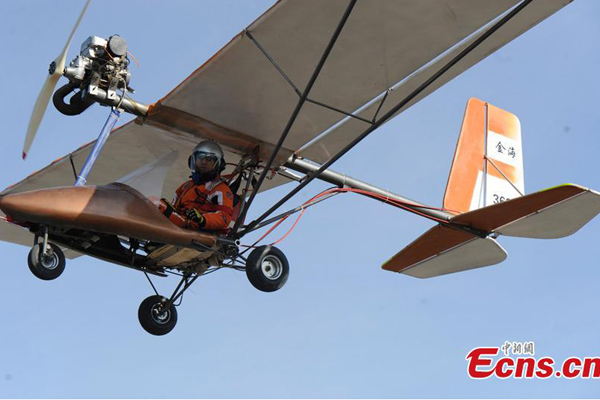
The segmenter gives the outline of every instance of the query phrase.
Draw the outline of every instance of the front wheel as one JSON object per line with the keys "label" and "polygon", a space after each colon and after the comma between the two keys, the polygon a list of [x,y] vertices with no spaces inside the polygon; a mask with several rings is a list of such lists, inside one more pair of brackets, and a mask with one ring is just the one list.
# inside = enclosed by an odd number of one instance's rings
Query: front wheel
{"label": "front wheel", "polygon": [[63,272],[65,268],[65,257],[63,252],[57,245],[50,243],[45,255],[43,253],[43,243],[37,243],[30,251],[28,257],[28,266],[32,273],[38,278],[44,280],[52,280],[58,278]]}
{"label": "front wheel", "polygon": [[139,321],[144,330],[153,335],[159,336],[167,334],[175,327],[177,320],[177,312],[175,306],[171,305],[168,309],[164,309],[164,305],[167,300],[163,297],[156,294],[145,299],[141,304],[138,311],[138,315]]}
{"label": "front wheel", "polygon": [[277,290],[284,286],[288,278],[289,272],[289,264],[286,257],[278,248],[271,246],[262,246],[253,250],[249,256],[246,263],[246,273],[249,280],[254,287],[264,292],[272,292]]}

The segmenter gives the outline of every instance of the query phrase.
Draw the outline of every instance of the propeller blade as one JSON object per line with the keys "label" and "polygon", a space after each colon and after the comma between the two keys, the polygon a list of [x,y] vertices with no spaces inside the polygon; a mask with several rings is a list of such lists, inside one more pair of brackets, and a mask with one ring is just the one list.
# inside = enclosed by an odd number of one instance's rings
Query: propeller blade
{"label": "propeller blade", "polygon": [[53,62],[50,67],[48,75],[37,99],[29,122],[22,154],[23,161],[25,160],[30,147],[33,141],[46,110],[50,99],[53,93],[55,87],[64,70],[68,50],[75,32],[81,21],[91,1],[87,0],[77,20],[75,25],[70,34],[62,52]]}
{"label": "propeller blade", "polygon": [[61,55],[55,60],[56,64],[56,71],[53,73],[58,73],[62,75],[66,61],[67,52],[73,38],[74,34],[80,23],[91,1],[92,0],[87,0],[77,20],[75,25],[70,34]]}
{"label": "propeller blade", "polygon": [[56,74],[48,75],[40,93],[37,99],[29,122],[22,155],[23,160],[25,160],[28,152],[42,119],[48,104],[60,75]]}

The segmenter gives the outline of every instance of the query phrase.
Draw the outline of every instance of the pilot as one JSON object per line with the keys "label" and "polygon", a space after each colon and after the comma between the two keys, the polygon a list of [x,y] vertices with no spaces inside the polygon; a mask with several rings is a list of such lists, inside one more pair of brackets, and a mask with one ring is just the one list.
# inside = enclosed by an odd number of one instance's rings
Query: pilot
{"label": "pilot", "polygon": [[233,194],[229,186],[222,180],[220,173],[224,170],[226,165],[222,148],[215,142],[208,139],[199,143],[194,149],[188,160],[189,166],[192,172],[191,179],[185,182],[177,189],[172,204],[162,198],[160,209],[172,222],[185,229],[222,231],[228,228],[232,218],[233,210]]}

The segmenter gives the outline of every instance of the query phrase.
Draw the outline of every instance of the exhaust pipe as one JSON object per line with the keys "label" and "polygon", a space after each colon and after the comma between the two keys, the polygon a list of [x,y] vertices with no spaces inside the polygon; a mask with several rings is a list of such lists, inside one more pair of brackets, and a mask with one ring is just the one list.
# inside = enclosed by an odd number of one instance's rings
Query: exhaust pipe
{"label": "exhaust pipe", "polygon": [[73,94],[69,100],[68,105],[65,101],[65,98],[76,89],[80,85],[70,82],[55,91],[53,98],[53,103],[58,111],[65,115],[72,116],[81,114],[93,104],[93,101],[87,100],[82,97],[82,91]]}

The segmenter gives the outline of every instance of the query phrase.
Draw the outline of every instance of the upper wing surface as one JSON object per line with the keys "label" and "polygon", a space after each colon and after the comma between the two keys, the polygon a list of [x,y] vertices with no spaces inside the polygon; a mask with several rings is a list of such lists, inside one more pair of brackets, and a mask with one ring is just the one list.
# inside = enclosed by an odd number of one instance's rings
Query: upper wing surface
{"label": "upper wing surface", "polygon": [[[165,184],[166,195],[188,176],[186,157],[199,140],[210,138],[224,145],[228,162],[236,162],[239,154],[250,153],[258,146],[263,160],[270,154],[298,100],[297,94],[254,43],[243,31],[165,97],[150,107],[149,116],[117,128],[111,135],[88,180],[90,184],[107,183],[118,179],[174,150],[179,151],[179,157]],[[430,71],[468,45],[468,41],[424,69],[419,69],[515,5],[519,0],[419,0],[383,1],[358,1],[311,94],[311,98],[342,110],[356,110],[399,81],[404,83],[391,93],[382,108],[383,112],[429,76]],[[301,91],[306,84],[348,4],[348,0],[284,0],[278,2],[247,28]],[[455,68],[438,85],[442,84],[565,5],[570,0],[547,0],[533,3]],[[342,119],[342,114],[314,104],[306,104],[285,143],[278,161],[282,163],[294,152]],[[17,191],[73,184],[73,170],[70,159],[78,171],[92,147],[93,141],[6,190]],[[363,129],[366,123],[353,120],[301,150],[300,154],[321,162],[356,136],[355,123]],[[370,119],[378,104],[374,104],[362,114]]]}
{"label": "upper wing surface", "polygon": [[[165,181],[163,196],[170,197],[174,189],[188,177],[186,157],[199,140],[210,138],[225,146],[227,162],[236,162],[241,155],[258,149],[261,160],[270,155],[299,99],[298,95],[251,39],[243,31],[166,96],[151,107],[147,118],[136,120],[116,129],[108,140],[88,179],[88,184],[104,184],[117,180],[173,151],[179,154]],[[357,110],[397,83],[402,82],[387,98],[380,111],[380,116],[428,78],[442,65],[478,36],[473,34],[516,4],[519,0],[435,0],[361,1],[356,5],[310,94],[311,99],[350,113]],[[301,92],[304,88],[348,5],[348,0],[284,0],[278,2],[254,22],[247,29]],[[315,140],[319,136],[344,118],[343,114],[312,103],[305,103],[275,163],[280,166],[294,152],[318,162],[324,162],[368,127],[367,123],[353,119]],[[406,108],[556,11],[570,0],[546,0],[533,3],[433,85],[410,103]],[[75,171],[80,169],[91,149],[93,141],[7,189],[4,193],[73,184]],[[289,182],[285,177],[278,176],[266,181],[261,190]],[[364,118],[371,119],[379,105],[375,102],[360,113]],[[0,240],[11,240],[14,232],[0,225]]]}
{"label": "upper wing surface", "polygon": [[[380,117],[384,115],[426,81],[451,60],[480,37],[496,20],[492,21],[486,26],[460,43],[456,40],[460,35],[451,35],[454,30],[463,30],[457,26],[462,24],[463,19],[471,18],[478,23],[468,24],[469,28],[487,19],[494,12],[485,13],[483,9],[492,6],[486,1],[469,1],[449,2],[435,1],[431,3],[426,1],[410,7],[414,12],[413,17],[426,26],[410,31],[397,32],[396,39],[388,38],[388,46],[396,46],[398,42],[409,41],[412,45],[408,50],[430,45],[420,38],[425,34],[423,30],[430,29],[436,38],[444,43],[450,50],[434,60],[441,53],[431,52],[420,61],[434,55],[417,67],[421,69],[409,71],[415,65],[405,69],[397,64],[405,64],[406,54],[388,65],[387,68],[397,68],[397,73],[384,90],[395,85],[384,98],[385,93],[355,114],[370,120],[376,115]],[[428,87],[395,114],[401,113],[483,59],[573,1],[571,0],[545,0],[532,2]],[[353,118],[347,119],[296,153],[302,156],[323,163],[353,140],[368,128],[368,124]],[[437,8],[455,12],[456,18],[425,18],[428,13],[424,8]],[[519,2],[496,2],[494,11]],[[462,7],[466,8],[464,13],[458,12]],[[413,2],[400,2],[403,6]],[[425,66],[426,61],[433,61]],[[450,35],[450,39],[444,35]]]}
{"label": "upper wing surface", "polygon": [[[401,1],[358,1],[309,96],[313,100],[347,112],[353,112],[402,80],[404,85],[389,96],[381,112],[389,110],[396,102],[427,79],[445,61],[462,49],[456,50],[419,74],[414,73],[439,56],[468,38],[481,28],[517,4],[518,0],[405,0]],[[247,34],[243,31],[157,104],[154,110],[171,115],[170,121],[176,121],[175,116],[180,113],[190,118],[200,118],[272,145],[277,142],[300,97]],[[347,6],[349,0],[285,0],[277,3],[247,28],[250,33],[299,90],[303,91]],[[563,6],[569,0],[551,0],[529,4],[515,22],[506,25],[481,47],[419,98],[423,97]],[[343,114],[312,103],[305,103],[284,144],[286,150],[295,152],[344,118]],[[299,153],[320,163],[324,161],[369,126],[365,122],[353,120],[343,129],[335,131]],[[378,104],[361,113],[364,118],[371,119]],[[147,122],[153,123],[152,112]]]}

